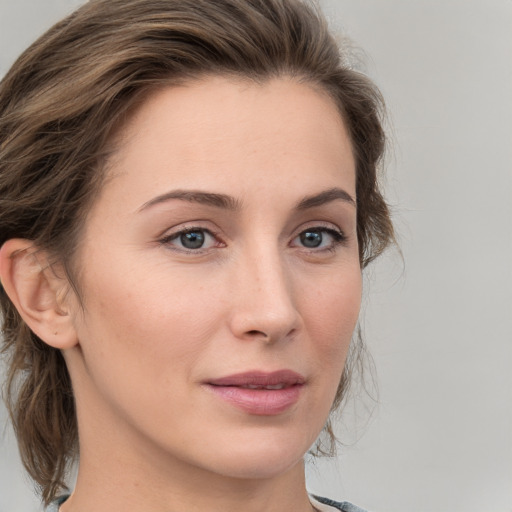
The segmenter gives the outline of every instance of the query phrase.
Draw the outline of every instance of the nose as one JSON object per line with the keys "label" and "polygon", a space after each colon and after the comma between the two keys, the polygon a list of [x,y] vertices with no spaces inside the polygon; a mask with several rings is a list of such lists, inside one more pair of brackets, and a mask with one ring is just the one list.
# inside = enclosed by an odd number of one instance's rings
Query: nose
{"label": "nose", "polygon": [[231,331],[238,339],[257,339],[270,343],[292,338],[301,327],[301,318],[296,303],[294,291],[293,275],[288,268],[277,250],[273,251],[260,251],[246,258],[238,265],[234,287],[235,291],[232,297]]}

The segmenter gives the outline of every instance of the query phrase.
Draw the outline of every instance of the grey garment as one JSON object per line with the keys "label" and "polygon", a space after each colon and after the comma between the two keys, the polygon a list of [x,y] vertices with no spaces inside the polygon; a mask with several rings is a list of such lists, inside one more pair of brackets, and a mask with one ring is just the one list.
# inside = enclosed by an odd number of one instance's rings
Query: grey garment
{"label": "grey garment", "polygon": [[[329,505],[338,509],[342,512],[367,512],[362,509],[358,507],[347,502],[337,502],[324,497],[313,496],[316,500],[327,505]],[[68,496],[64,496],[52,502],[45,512],[58,512],[60,505],[66,500]]]}
{"label": "grey garment", "polygon": [[45,512],[59,512],[59,508],[62,503],[70,496],[66,495],[61,497],[60,497],[51,503],[48,508],[45,509]]}
{"label": "grey garment", "polygon": [[366,511],[348,502],[339,502],[326,498],[313,495],[314,498],[321,503],[331,506],[338,509],[342,512],[366,512]]}

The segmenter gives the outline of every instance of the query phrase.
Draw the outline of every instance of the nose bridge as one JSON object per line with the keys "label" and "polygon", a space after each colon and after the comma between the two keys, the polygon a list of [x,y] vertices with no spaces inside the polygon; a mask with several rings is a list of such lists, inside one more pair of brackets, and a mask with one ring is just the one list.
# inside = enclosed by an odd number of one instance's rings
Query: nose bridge
{"label": "nose bridge", "polygon": [[238,336],[247,337],[263,336],[270,341],[276,341],[289,335],[296,330],[299,324],[299,315],[294,301],[292,276],[286,263],[283,253],[279,249],[276,243],[267,243],[256,246],[248,247],[240,258],[237,287],[235,311],[233,326]]}

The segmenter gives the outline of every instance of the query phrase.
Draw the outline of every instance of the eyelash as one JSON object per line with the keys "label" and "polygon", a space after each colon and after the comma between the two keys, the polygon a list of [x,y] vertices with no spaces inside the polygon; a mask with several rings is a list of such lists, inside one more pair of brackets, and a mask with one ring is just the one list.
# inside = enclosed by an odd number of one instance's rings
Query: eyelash
{"label": "eyelash", "polygon": [[[163,245],[170,246],[172,241],[178,240],[184,235],[195,233],[205,233],[216,241],[215,246],[223,247],[226,245],[222,242],[220,242],[219,235],[211,230],[203,227],[195,226],[186,227],[178,231],[163,237],[158,241]],[[186,253],[193,254],[201,254],[205,252],[211,248],[205,249],[201,247],[197,249],[192,249],[184,247],[178,247],[180,248],[175,248],[175,250]]]}
{"label": "eyelash", "polygon": [[[314,247],[312,249],[302,245],[302,249],[311,253],[318,253],[326,251],[334,252],[337,246],[347,244],[347,236],[340,230],[319,225],[301,230],[292,240],[292,242],[299,238],[307,233],[326,233],[332,238],[332,242],[327,247],[319,248]],[[206,234],[214,239],[215,243],[214,247],[226,247],[225,243],[221,241],[219,235],[211,230],[203,227],[195,226],[186,227],[176,232],[165,236],[159,240],[160,244],[168,246],[174,241],[179,239],[186,234],[200,233]],[[213,247],[202,248],[202,246],[194,249],[184,247],[174,248],[174,250],[190,254],[202,254]]]}
{"label": "eyelash", "polygon": [[[302,246],[303,249],[311,253],[315,253],[327,251],[334,252],[339,245],[343,245],[347,243],[347,238],[345,234],[340,230],[323,226],[312,226],[311,228],[307,228],[302,230],[298,235],[293,238],[294,241],[307,233],[313,234],[319,234],[327,233],[332,239],[331,243],[327,247],[319,248],[309,248],[303,245]],[[323,236],[321,241],[323,243]]]}

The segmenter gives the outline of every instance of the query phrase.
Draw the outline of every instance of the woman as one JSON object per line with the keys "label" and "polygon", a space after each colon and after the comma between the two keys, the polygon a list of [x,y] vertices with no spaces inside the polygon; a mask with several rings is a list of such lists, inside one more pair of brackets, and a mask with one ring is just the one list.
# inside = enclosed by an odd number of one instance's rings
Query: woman
{"label": "woman", "polygon": [[[368,81],[345,65],[321,15],[299,0],[92,0],[53,28],[22,55],[0,86],[0,268],[5,351],[10,355],[6,396],[24,463],[51,511],[114,510],[245,510],[264,511],[359,510],[352,505],[313,498],[305,490],[303,458],[323,430],[330,433],[328,414],[341,403],[349,381],[351,359],[345,364],[359,311],[362,269],[393,240],[389,212],[378,188],[376,172],[384,147],[379,94]],[[78,480],[70,497],[64,492],[67,469],[79,458]]]}

